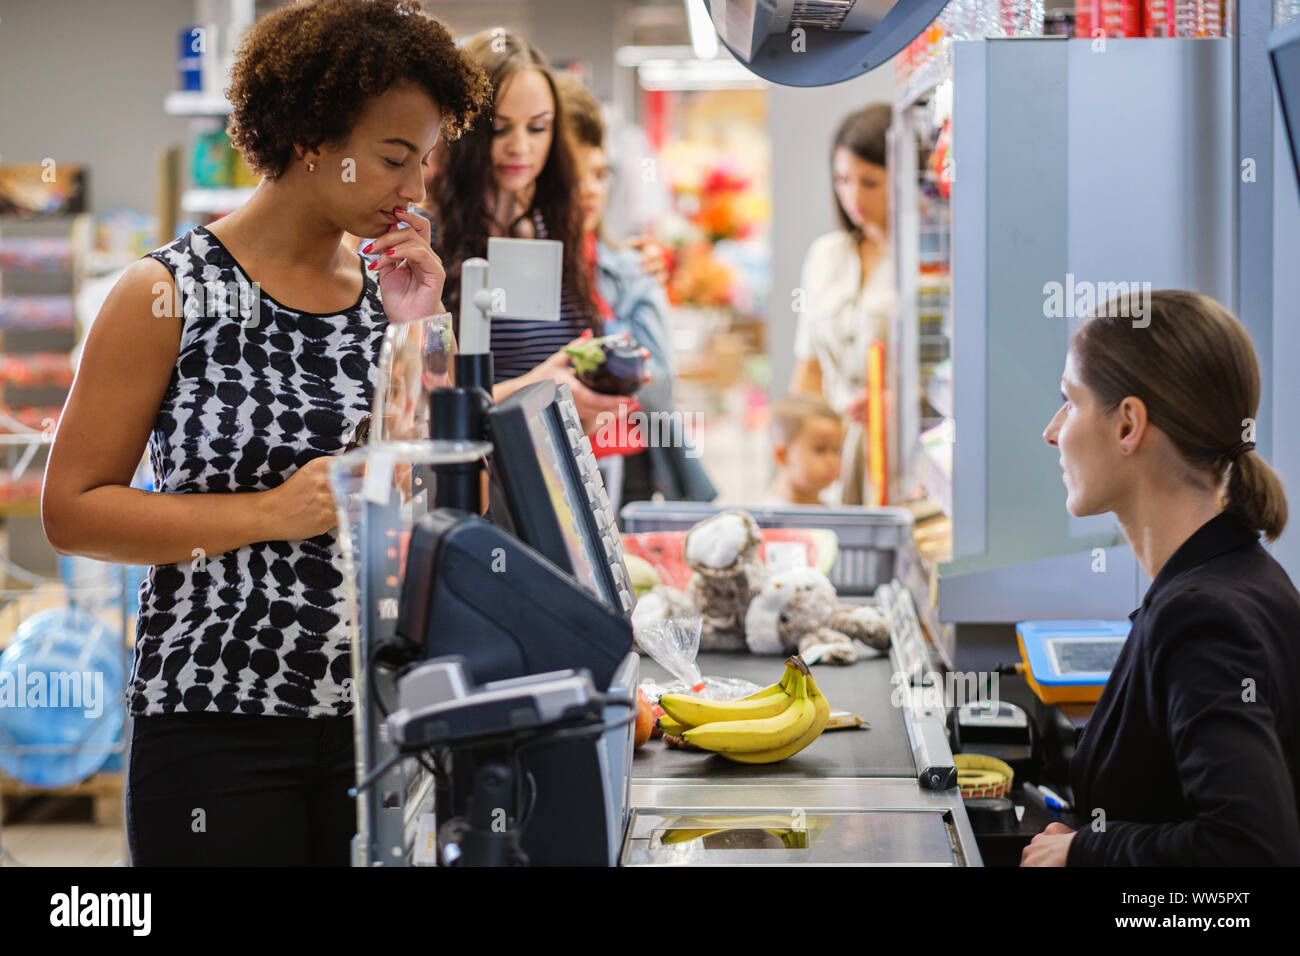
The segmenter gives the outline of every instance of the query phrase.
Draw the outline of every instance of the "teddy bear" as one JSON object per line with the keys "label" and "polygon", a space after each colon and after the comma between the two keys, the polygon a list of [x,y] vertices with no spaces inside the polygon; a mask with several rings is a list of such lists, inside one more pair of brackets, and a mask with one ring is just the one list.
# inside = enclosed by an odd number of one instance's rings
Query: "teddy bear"
{"label": "teddy bear", "polygon": [[854,638],[877,650],[887,650],[890,637],[889,619],[874,606],[841,604],[829,579],[816,568],[796,567],[773,574],[749,604],[745,617],[745,638],[748,649],[754,654],[789,654],[796,651],[806,658],[817,645],[826,645],[816,659],[829,663],[848,664],[857,659]]}
{"label": "teddy bear", "polygon": [[818,659],[847,665],[856,659],[855,638],[876,649],[886,649],[890,640],[888,616],[872,606],[840,603],[829,579],[817,569],[802,566],[772,573],[757,557],[762,533],[751,515],[741,510],[726,510],[692,526],[684,543],[684,558],[693,573],[684,592],[659,584],[640,597],[632,618],[635,630],[668,618],[698,615],[702,618],[700,651],[748,651],[758,654],[804,654],[817,645],[826,645]]}

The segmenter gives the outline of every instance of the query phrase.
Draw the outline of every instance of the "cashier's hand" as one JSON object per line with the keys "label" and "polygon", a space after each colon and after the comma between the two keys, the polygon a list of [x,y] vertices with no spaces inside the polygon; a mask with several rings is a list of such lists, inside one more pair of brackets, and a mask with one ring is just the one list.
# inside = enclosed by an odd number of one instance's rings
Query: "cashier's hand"
{"label": "cashier's hand", "polygon": [[1071,842],[1075,835],[1075,831],[1060,822],[1053,822],[1047,826],[1045,830],[1035,836],[1022,852],[1021,867],[1065,867]]}

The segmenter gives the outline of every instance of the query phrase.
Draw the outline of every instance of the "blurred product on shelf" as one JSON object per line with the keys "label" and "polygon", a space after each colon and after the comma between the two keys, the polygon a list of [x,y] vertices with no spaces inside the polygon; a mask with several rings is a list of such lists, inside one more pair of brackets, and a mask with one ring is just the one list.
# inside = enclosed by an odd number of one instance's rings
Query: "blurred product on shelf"
{"label": "blurred product on shelf", "polygon": [[[1046,12],[1044,0],[950,0],[942,13],[893,59],[896,85],[906,90],[913,83],[923,87],[932,85],[931,77],[951,71],[951,43],[955,40],[974,40],[1013,37],[1036,37],[1045,35]],[[903,98],[913,98],[905,92]]]}
{"label": "blurred product on shelf", "polygon": [[11,385],[22,387],[42,387],[46,386],[67,387],[71,385],[73,373],[66,353],[39,352],[20,355],[0,355],[0,387]]}
{"label": "blurred product on shelf", "polygon": [[213,125],[196,133],[193,139],[190,168],[193,185],[204,188],[220,188],[256,186],[260,180],[248,167],[239,153],[233,147],[222,120],[210,120]]}
{"label": "blurred product on shelf", "polygon": [[72,328],[74,321],[73,303],[68,296],[0,296],[0,330],[64,330]]}
{"label": "blurred product on shelf", "polygon": [[49,405],[45,406],[24,406],[18,407],[0,406],[0,434],[43,431],[48,425],[56,424],[62,410],[62,405]]}
{"label": "blurred product on shelf", "polygon": [[206,49],[206,33],[202,27],[186,27],[179,32],[179,48],[178,69],[180,73],[180,90],[197,92],[203,89],[202,57]]}
{"label": "blurred product on shelf", "polygon": [[0,238],[0,272],[6,270],[40,273],[62,273],[71,270],[73,262],[73,242],[66,238]]}
{"label": "blurred product on shelf", "polygon": [[83,166],[68,164],[58,165],[52,159],[41,163],[0,164],[0,216],[11,216],[26,219],[52,218],[85,212],[86,172]]}
{"label": "blurred product on shelf", "polygon": [[1056,36],[1073,37],[1075,33],[1075,14],[1073,10],[1054,10],[1045,12],[1044,19],[1044,28],[1043,32],[1045,36]]}
{"label": "blurred product on shelf", "polygon": [[1211,38],[1231,35],[1231,6],[1223,0],[1075,0],[1076,23],[1074,36],[1081,38],[1094,38],[1103,35],[1107,38]]}
{"label": "blurred product on shelf", "polygon": [[1076,37],[1090,39],[1100,37],[1111,38],[1142,37],[1142,10],[1143,0],[1077,0],[1075,8],[1076,18]]}
{"label": "blurred product on shelf", "polygon": [[156,215],[144,214],[128,209],[115,209],[97,215],[95,223],[94,244],[87,270],[90,274],[101,275],[122,269],[158,246],[158,221]]}
{"label": "blurred product on shelf", "polygon": [[1174,0],[1144,0],[1142,14],[1143,36],[1150,38],[1165,38],[1177,36],[1176,21],[1176,6]]}
{"label": "blurred product on shelf", "polygon": [[39,471],[34,474],[25,474],[18,478],[14,478],[8,471],[0,470],[0,503],[6,503],[24,501],[38,501],[40,496],[43,476]]}
{"label": "blurred product on shelf", "polygon": [[1042,36],[1044,31],[1045,5],[1044,0],[1000,0],[996,8],[999,15],[998,24],[1004,36],[1013,37],[1025,37]]}
{"label": "blurred product on shelf", "polygon": [[1223,22],[1223,3],[1219,0],[1166,0],[1174,4],[1176,28],[1176,36],[1186,38],[1220,37],[1224,35]]}

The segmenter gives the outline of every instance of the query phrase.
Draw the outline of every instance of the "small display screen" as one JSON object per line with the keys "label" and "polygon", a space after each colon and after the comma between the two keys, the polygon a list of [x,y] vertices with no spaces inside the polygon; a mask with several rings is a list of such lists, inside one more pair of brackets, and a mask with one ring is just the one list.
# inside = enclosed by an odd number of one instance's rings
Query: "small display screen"
{"label": "small display screen", "polygon": [[1078,674],[1109,674],[1112,669],[1125,642],[1123,638],[1062,638],[1048,640],[1047,644],[1056,672],[1063,675]]}
{"label": "small display screen", "polygon": [[560,424],[554,420],[554,406],[543,414],[528,417],[528,426],[546,487],[546,491],[563,535],[575,578],[597,597],[604,599],[596,569],[601,562],[602,556],[597,544],[581,523],[583,514],[591,509],[585,493],[564,458],[572,459],[572,453],[559,432]]}

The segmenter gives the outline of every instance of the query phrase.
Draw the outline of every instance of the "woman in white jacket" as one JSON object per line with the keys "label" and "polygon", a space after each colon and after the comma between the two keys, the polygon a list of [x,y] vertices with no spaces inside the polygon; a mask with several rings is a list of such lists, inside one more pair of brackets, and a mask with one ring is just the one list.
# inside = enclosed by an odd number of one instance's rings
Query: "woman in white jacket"
{"label": "woman in white jacket", "polygon": [[802,300],[795,337],[795,367],[790,391],[819,394],[848,421],[840,481],[827,490],[828,503],[860,504],[866,501],[865,427],[867,402],[866,381],[868,348],[874,340],[883,342],[890,357],[889,329],[897,305],[893,264],[888,237],[888,189],[886,171],[886,137],[892,114],[889,104],[873,103],[843,119],[833,140],[831,159],[836,209],[840,227],[814,241],[806,255],[801,276]]}

